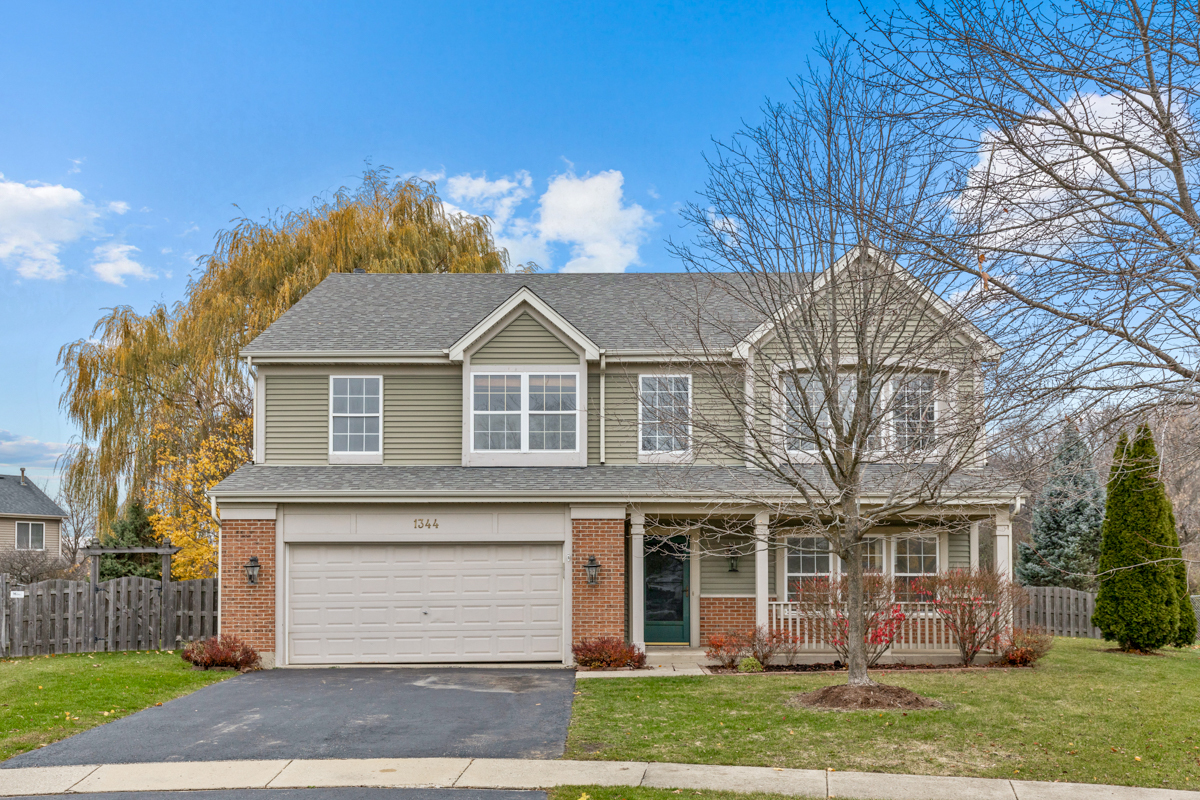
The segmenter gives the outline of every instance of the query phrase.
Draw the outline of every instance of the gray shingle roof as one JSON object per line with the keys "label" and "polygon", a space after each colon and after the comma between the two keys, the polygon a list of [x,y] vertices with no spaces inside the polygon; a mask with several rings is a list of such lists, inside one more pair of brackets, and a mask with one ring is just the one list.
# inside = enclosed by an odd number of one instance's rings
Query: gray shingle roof
{"label": "gray shingle roof", "polygon": [[17,475],[0,475],[0,515],[18,515],[66,517],[66,513],[31,481],[27,478],[25,484],[21,485],[21,477]]}
{"label": "gray shingle roof", "polygon": [[[617,499],[709,497],[717,500],[792,494],[790,488],[759,472],[736,467],[702,466],[592,466],[581,468],[547,467],[375,466],[244,465],[209,491],[221,501],[259,497],[313,498],[346,495],[415,500],[452,497],[477,498],[566,500],[603,497]],[[1011,497],[1021,493],[1017,486],[1009,485],[992,470],[962,472],[951,481],[951,490]],[[867,480],[871,485],[886,486],[892,478],[887,467],[870,468]]]}
{"label": "gray shingle roof", "polygon": [[[578,274],[365,274],[337,273],[330,275],[241,351],[246,355],[333,351],[438,351],[448,348],[523,286],[530,289],[600,347],[608,349],[661,349],[663,308],[685,297],[703,296],[707,314],[730,320],[730,329],[748,334],[758,322],[747,317],[733,293],[714,288],[715,277],[676,273]],[[728,338],[727,346],[734,344],[730,337],[717,334],[708,344]]]}

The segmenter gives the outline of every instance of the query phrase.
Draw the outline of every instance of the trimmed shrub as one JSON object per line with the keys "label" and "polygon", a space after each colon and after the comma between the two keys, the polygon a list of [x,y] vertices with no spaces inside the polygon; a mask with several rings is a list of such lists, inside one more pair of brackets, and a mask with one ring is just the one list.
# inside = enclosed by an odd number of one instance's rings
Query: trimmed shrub
{"label": "trimmed shrub", "polygon": [[1001,638],[1000,655],[1000,663],[1011,666],[1020,667],[1030,666],[1047,654],[1053,645],[1053,636],[1042,628],[1038,627],[1014,628]]}
{"label": "trimmed shrub", "polygon": [[956,641],[963,666],[970,666],[980,651],[1000,638],[1009,627],[1015,610],[1028,600],[1023,589],[1003,576],[991,570],[969,569],[954,569],[919,581],[917,585],[917,594],[932,607]]}
{"label": "trimmed shrub", "polygon": [[748,644],[744,635],[733,632],[728,632],[721,634],[714,634],[709,637],[709,646],[705,652],[707,658],[717,661],[720,666],[729,669],[734,669],[747,651]]}
{"label": "trimmed shrub", "polygon": [[758,661],[764,668],[770,664],[775,655],[787,649],[797,637],[785,631],[773,631],[764,626],[759,626],[745,638],[748,654]]}
{"label": "trimmed shrub", "polygon": [[737,668],[740,673],[756,673],[764,671],[764,666],[759,660],[752,656],[748,656],[739,662]]}
{"label": "trimmed shrub", "polygon": [[616,637],[600,637],[591,639],[583,639],[571,648],[577,665],[587,668],[614,669],[626,668],[641,669],[646,667],[646,654],[634,645]]}
{"label": "trimmed shrub", "polygon": [[205,640],[198,640],[188,643],[181,652],[181,656],[184,661],[204,669],[227,668],[248,671],[261,669],[261,659],[256,650],[233,635],[226,634]]}
{"label": "trimmed shrub", "polygon": [[1143,424],[1132,444],[1123,434],[1117,446],[1110,474],[1099,564],[1100,585],[1092,621],[1108,640],[1115,640],[1123,650],[1151,651],[1176,642],[1179,635],[1181,600],[1178,596],[1175,562],[1163,559],[1180,555],[1177,545],[1171,553],[1171,543],[1176,542],[1170,504],[1158,475],[1158,457],[1149,427]]}

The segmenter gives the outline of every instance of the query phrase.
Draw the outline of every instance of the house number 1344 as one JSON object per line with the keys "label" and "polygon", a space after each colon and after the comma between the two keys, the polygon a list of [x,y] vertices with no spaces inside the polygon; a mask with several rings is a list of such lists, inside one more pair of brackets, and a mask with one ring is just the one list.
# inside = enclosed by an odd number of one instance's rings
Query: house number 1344
{"label": "house number 1344", "polygon": [[439,527],[437,518],[431,519],[414,519],[414,529],[434,528],[435,529]]}

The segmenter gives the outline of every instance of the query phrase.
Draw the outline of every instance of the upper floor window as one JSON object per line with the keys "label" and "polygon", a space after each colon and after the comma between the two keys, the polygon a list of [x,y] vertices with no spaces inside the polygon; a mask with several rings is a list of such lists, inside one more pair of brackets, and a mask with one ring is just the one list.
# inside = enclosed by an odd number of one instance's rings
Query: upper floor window
{"label": "upper floor window", "polygon": [[331,452],[347,454],[381,454],[381,389],[382,379],[378,377],[332,377],[331,418]]}
{"label": "upper floor window", "polygon": [[[849,434],[859,400],[859,391],[856,376],[849,374],[838,375],[836,408],[830,409],[823,384],[811,373],[792,373],[783,375],[783,407],[785,446],[788,452],[817,453],[821,439],[828,443],[834,436],[831,411],[841,423],[843,434]],[[878,391],[872,394],[871,406],[858,424],[869,426],[865,447],[873,452],[881,449],[880,425],[875,417],[879,412]]]}
{"label": "upper floor window", "polygon": [[684,375],[641,375],[639,381],[639,452],[645,454],[686,453],[690,447],[691,425],[691,377]]}
{"label": "upper floor window", "polygon": [[533,374],[505,373],[501,374],[474,374],[472,381],[472,446],[475,451],[576,451],[578,447],[579,414],[578,393],[578,376],[572,373],[560,374]]}
{"label": "upper floor window", "polygon": [[45,550],[45,524],[41,522],[16,522],[16,550]]}
{"label": "upper floor window", "polygon": [[933,449],[934,445],[936,405],[935,400],[935,380],[932,374],[922,374],[896,381],[892,410],[897,448],[904,451]]}

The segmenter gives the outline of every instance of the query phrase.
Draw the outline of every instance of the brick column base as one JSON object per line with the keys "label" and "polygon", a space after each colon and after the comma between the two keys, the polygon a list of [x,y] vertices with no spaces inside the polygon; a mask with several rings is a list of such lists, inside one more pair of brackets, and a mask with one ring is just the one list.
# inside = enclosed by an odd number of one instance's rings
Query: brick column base
{"label": "brick column base", "polygon": [[[625,521],[621,519],[578,519],[572,521],[573,551],[571,570],[573,599],[572,608],[572,639],[574,644],[586,638],[607,637],[625,638],[625,600],[626,584],[625,561]],[[598,585],[588,584],[584,566],[593,554],[601,566]]]}
{"label": "brick column base", "polygon": [[[276,524],[274,520],[229,520],[222,523],[220,540],[219,629],[221,633],[234,635],[260,652],[265,667],[273,666],[276,645],[275,616],[276,566],[275,562]],[[257,556],[260,566],[256,585],[249,585],[244,568],[251,556]]]}

